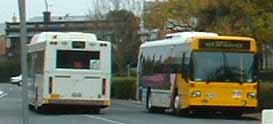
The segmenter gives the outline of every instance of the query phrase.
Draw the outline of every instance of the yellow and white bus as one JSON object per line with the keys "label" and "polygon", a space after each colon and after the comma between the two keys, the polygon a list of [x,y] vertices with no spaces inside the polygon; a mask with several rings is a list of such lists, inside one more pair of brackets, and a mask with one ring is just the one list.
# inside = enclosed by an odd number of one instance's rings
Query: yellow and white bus
{"label": "yellow and white bus", "polygon": [[30,100],[29,104],[38,110],[43,110],[51,106],[58,106],[70,108],[76,107],[91,110],[91,109],[98,113],[101,108],[108,107],[110,104],[110,94],[111,72],[111,43],[104,41],[99,41],[94,34],[87,33],[71,32],[66,33],[58,32],[44,32],[34,36],[31,41],[28,47],[28,52],[29,74],[31,87],[29,91]]}
{"label": "yellow and white bus", "polygon": [[142,100],[145,104],[149,112],[157,110],[172,109],[174,113],[179,113],[183,111],[192,112],[207,112],[232,114],[238,116],[245,112],[253,110],[258,106],[258,83],[256,79],[257,65],[257,61],[256,57],[257,49],[256,43],[254,39],[245,37],[219,36],[215,33],[197,32],[182,32],[178,33],[168,34],[166,39],[156,41],[146,42],[141,45],[139,54],[138,71],[138,82],[140,91],[142,91]]}

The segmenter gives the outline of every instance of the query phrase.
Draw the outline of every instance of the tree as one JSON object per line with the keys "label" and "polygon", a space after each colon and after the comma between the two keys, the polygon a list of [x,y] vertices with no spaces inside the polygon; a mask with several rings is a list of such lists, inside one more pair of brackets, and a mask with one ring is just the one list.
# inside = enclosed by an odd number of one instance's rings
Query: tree
{"label": "tree", "polygon": [[141,1],[139,0],[92,0],[91,3],[91,7],[89,7],[89,13],[88,15],[93,18],[94,16],[96,20],[97,19],[100,19],[104,17],[104,15],[111,11],[116,11],[124,9],[125,10],[133,12],[136,15],[140,15],[141,11]]}
{"label": "tree", "polygon": [[113,51],[113,58],[114,66],[116,66],[116,70],[118,73],[122,73],[126,71],[126,66],[127,64],[136,65],[139,47],[141,43],[139,38],[138,35],[138,29],[139,20],[133,13],[126,10],[117,10],[115,11],[110,11],[107,15],[106,19],[111,22],[113,23],[113,33],[112,37]]}
{"label": "tree", "polygon": [[152,28],[157,28],[161,29],[165,26],[167,22],[171,20],[175,20],[180,23],[188,24],[190,25],[192,18],[195,17],[196,14],[198,9],[199,3],[200,0],[167,0],[169,1],[160,2],[156,2],[154,3],[155,5],[151,7],[148,13],[145,13],[145,20],[146,24],[145,25]]}
{"label": "tree", "polygon": [[152,25],[152,27],[162,28],[166,22],[171,19],[180,21],[186,24],[191,24],[191,18],[196,17],[198,21],[197,28],[196,26],[195,30],[200,31],[204,31],[215,32],[224,35],[237,35],[250,36],[256,38],[258,42],[262,42],[273,41],[273,22],[273,2],[266,0],[258,0],[260,1],[252,0],[169,0],[163,3],[159,6],[152,8],[150,13],[145,16],[154,18],[150,19],[146,25]]}
{"label": "tree", "polygon": [[112,24],[113,25],[112,30],[112,36],[111,40],[113,48],[112,47],[113,53],[113,67],[114,67],[113,71],[114,73],[118,73],[120,74],[125,72],[127,67],[127,64],[135,65],[135,67],[137,62],[138,48],[141,43],[139,38],[138,36],[139,22],[139,18],[134,15],[139,15],[141,14],[142,4],[140,0],[93,0],[91,1],[92,5],[89,9],[89,13],[90,19],[101,20],[105,20]]}

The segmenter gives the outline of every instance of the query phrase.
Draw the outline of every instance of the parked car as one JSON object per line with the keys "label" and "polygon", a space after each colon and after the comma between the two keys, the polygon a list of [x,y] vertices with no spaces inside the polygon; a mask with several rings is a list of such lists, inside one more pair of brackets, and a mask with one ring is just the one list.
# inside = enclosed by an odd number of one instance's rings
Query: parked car
{"label": "parked car", "polygon": [[13,84],[15,84],[19,86],[23,85],[22,84],[22,75],[17,75],[19,76],[15,76],[10,78],[10,82]]}

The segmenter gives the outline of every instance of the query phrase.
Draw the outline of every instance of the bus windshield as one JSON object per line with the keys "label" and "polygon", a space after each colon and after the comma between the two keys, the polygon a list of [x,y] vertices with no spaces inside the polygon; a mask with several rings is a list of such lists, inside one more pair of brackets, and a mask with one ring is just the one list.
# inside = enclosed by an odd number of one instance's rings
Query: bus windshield
{"label": "bus windshield", "polygon": [[208,82],[212,81],[223,82],[254,82],[253,76],[254,70],[254,54],[252,53],[244,53],[224,52],[194,52],[192,56],[193,66],[193,80],[198,82],[199,81],[204,81]]}
{"label": "bus windshield", "polygon": [[99,70],[100,64],[100,52],[98,51],[81,51],[63,50],[57,50],[57,59],[56,66],[57,68],[68,69],[84,69]]}

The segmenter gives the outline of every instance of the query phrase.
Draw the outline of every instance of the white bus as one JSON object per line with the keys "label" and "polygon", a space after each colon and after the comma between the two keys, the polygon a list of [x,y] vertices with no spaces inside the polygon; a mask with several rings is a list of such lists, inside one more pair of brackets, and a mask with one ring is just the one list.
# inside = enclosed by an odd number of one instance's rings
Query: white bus
{"label": "white bus", "polygon": [[82,108],[86,110],[93,110],[97,113],[99,113],[100,109],[110,106],[110,95],[111,73],[111,43],[104,41],[99,41],[94,34],[87,33],[71,32],[64,33],[58,32],[44,32],[34,36],[29,44],[28,51],[29,74],[31,87],[29,93],[30,101],[29,105],[39,111],[42,111],[51,106],[57,106],[74,108],[72,107]]}

